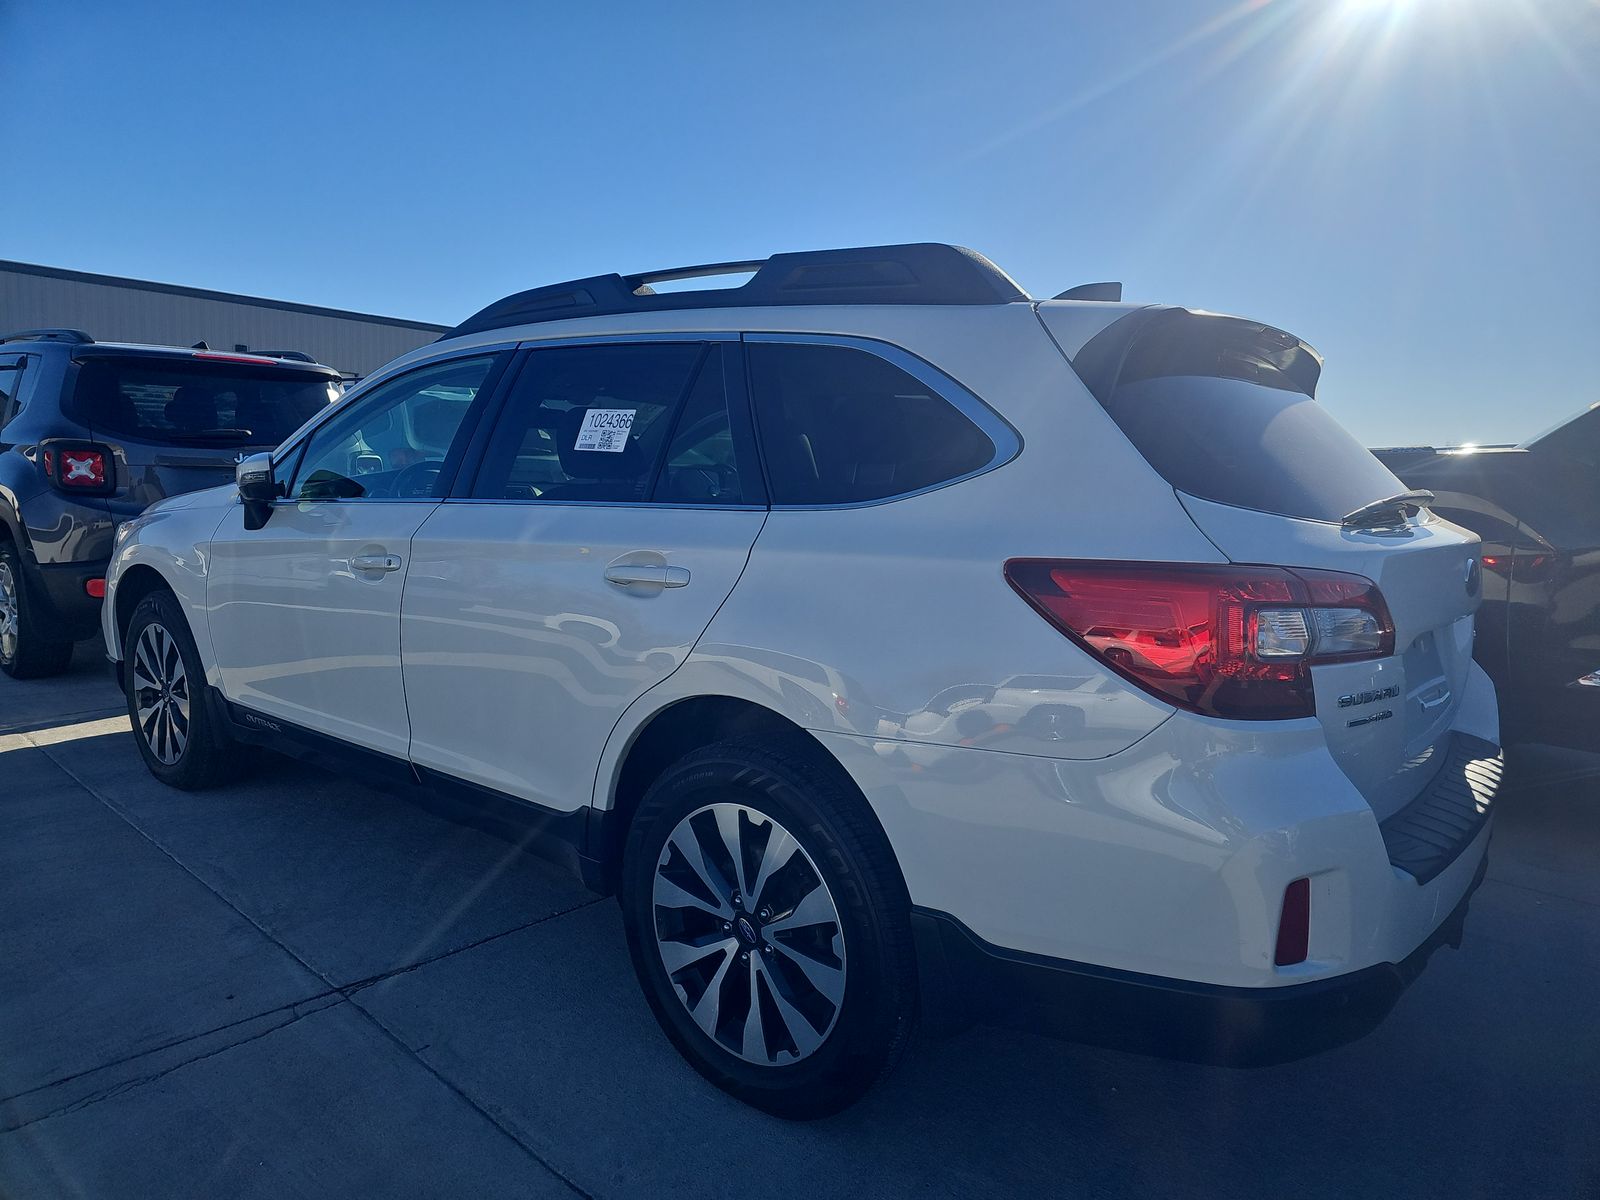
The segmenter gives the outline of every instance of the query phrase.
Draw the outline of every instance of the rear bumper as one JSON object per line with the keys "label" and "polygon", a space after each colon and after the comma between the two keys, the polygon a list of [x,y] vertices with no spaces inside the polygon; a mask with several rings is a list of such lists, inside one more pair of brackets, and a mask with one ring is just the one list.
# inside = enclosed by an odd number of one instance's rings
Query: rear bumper
{"label": "rear bumper", "polygon": [[1423,943],[1401,962],[1379,964],[1347,974],[1273,987],[1221,986],[1123,971],[1001,948],[983,940],[954,917],[929,909],[913,909],[913,926],[923,984],[925,1019],[937,1030],[979,1020],[1131,1051],[1215,1065],[1250,1067],[1293,1061],[1356,1040],[1378,1026],[1440,945],[1459,947],[1469,904],[1487,869],[1485,856],[1456,907]]}
{"label": "rear bumper", "polygon": [[64,636],[77,640],[94,636],[100,629],[101,599],[89,596],[85,589],[88,581],[95,578],[104,578],[108,567],[108,560],[36,564],[30,572],[31,582],[36,585],[35,595],[42,598],[52,621]]}

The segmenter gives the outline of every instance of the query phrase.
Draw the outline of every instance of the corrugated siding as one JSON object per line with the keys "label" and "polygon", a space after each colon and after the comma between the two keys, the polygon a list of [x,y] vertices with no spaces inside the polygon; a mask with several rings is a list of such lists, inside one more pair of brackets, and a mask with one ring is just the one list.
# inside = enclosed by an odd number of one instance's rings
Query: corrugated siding
{"label": "corrugated siding", "polygon": [[33,328],[56,327],[79,328],[98,340],[188,346],[203,340],[216,350],[232,350],[241,344],[254,349],[294,349],[341,370],[365,376],[389,360],[439,337],[438,327],[382,323],[268,307],[241,297],[236,301],[223,301],[0,270],[0,333]]}

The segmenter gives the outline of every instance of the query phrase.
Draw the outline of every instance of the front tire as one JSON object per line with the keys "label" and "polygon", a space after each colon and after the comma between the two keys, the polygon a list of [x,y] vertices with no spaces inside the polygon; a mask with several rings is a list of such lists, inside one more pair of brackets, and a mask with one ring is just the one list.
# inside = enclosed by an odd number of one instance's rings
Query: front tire
{"label": "front tire", "polygon": [[67,669],[73,654],[73,642],[55,635],[28,593],[20,555],[15,544],[8,538],[0,538],[0,671],[16,679],[41,678],[58,674]]}
{"label": "front tire", "polygon": [[747,1103],[781,1117],[804,1120],[834,1114],[851,1104],[893,1069],[909,1044],[916,1017],[916,972],[904,885],[886,840],[860,796],[809,748],[742,739],[705,747],[668,768],[646,794],[631,826],[624,855],[621,900],[634,968],[658,1022],[679,1051],[709,1081]]}
{"label": "front tire", "polygon": [[183,790],[201,790],[225,781],[232,775],[239,758],[237,746],[206,699],[203,667],[185,618],[175,597],[168,591],[154,591],[138,603],[125,636],[123,671],[126,697],[136,743],[150,772],[163,782]]}

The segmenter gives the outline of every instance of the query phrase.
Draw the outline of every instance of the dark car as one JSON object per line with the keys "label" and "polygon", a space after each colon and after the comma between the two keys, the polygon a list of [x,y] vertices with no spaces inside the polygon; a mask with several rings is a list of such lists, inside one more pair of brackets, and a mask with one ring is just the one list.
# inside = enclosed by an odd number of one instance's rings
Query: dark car
{"label": "dark car", "polygon": [[1479,534],[1483,541],[1484,598],[1478,621],[1477,657],[1497,684],[1507,736],[1600,750],[1600,404],[1518,446],[1379,449],[1374,453],[1408,485],[1435,493],[1434,512]]}
{"label": "dark car", "polygon": [[223,353],[206,350],[96,342],[80,330],[32,330],[0,338],[0,670],[17,678],[46,676],[66,668],[75,641],[95,634],[115,526],[163,497],[231,482],[239,457],[275,446],[342,392],[339,372],[300,357]]}

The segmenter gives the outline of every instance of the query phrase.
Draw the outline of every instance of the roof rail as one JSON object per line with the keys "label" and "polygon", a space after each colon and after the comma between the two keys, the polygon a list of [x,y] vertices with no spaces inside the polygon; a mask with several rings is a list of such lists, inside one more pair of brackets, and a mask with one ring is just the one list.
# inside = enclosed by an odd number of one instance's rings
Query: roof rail
{"label": "roof rail", "polygon": [[316,359],[304,352],[296,350],[274,349],[272,350],[250,350],[246,352],[257,356],[311,363],[317,363]]}
{"label": "roof rail", "polygon": [[[980,253],[942,243],[920,243],[778,254],[762,260],[710,264],[630,275],[608,274],[545,286],[511,295],[483,309],[440,337],[444,340],[484,330],[580,317],[682,309],[841,304],[905,304],[960,305],[997,304],[1030,299],[1013,280]],[[650,284],[749,271],[753,277],[739,287],[656,293]]]}
{"label": "roof rail", "polygon": [[24,330],[0,336],[0,343],[16,341],[56,341],[75,344],[90,344],[95,340],[85,332],[76,329],[64,328],[41,328],[43,329]]}

